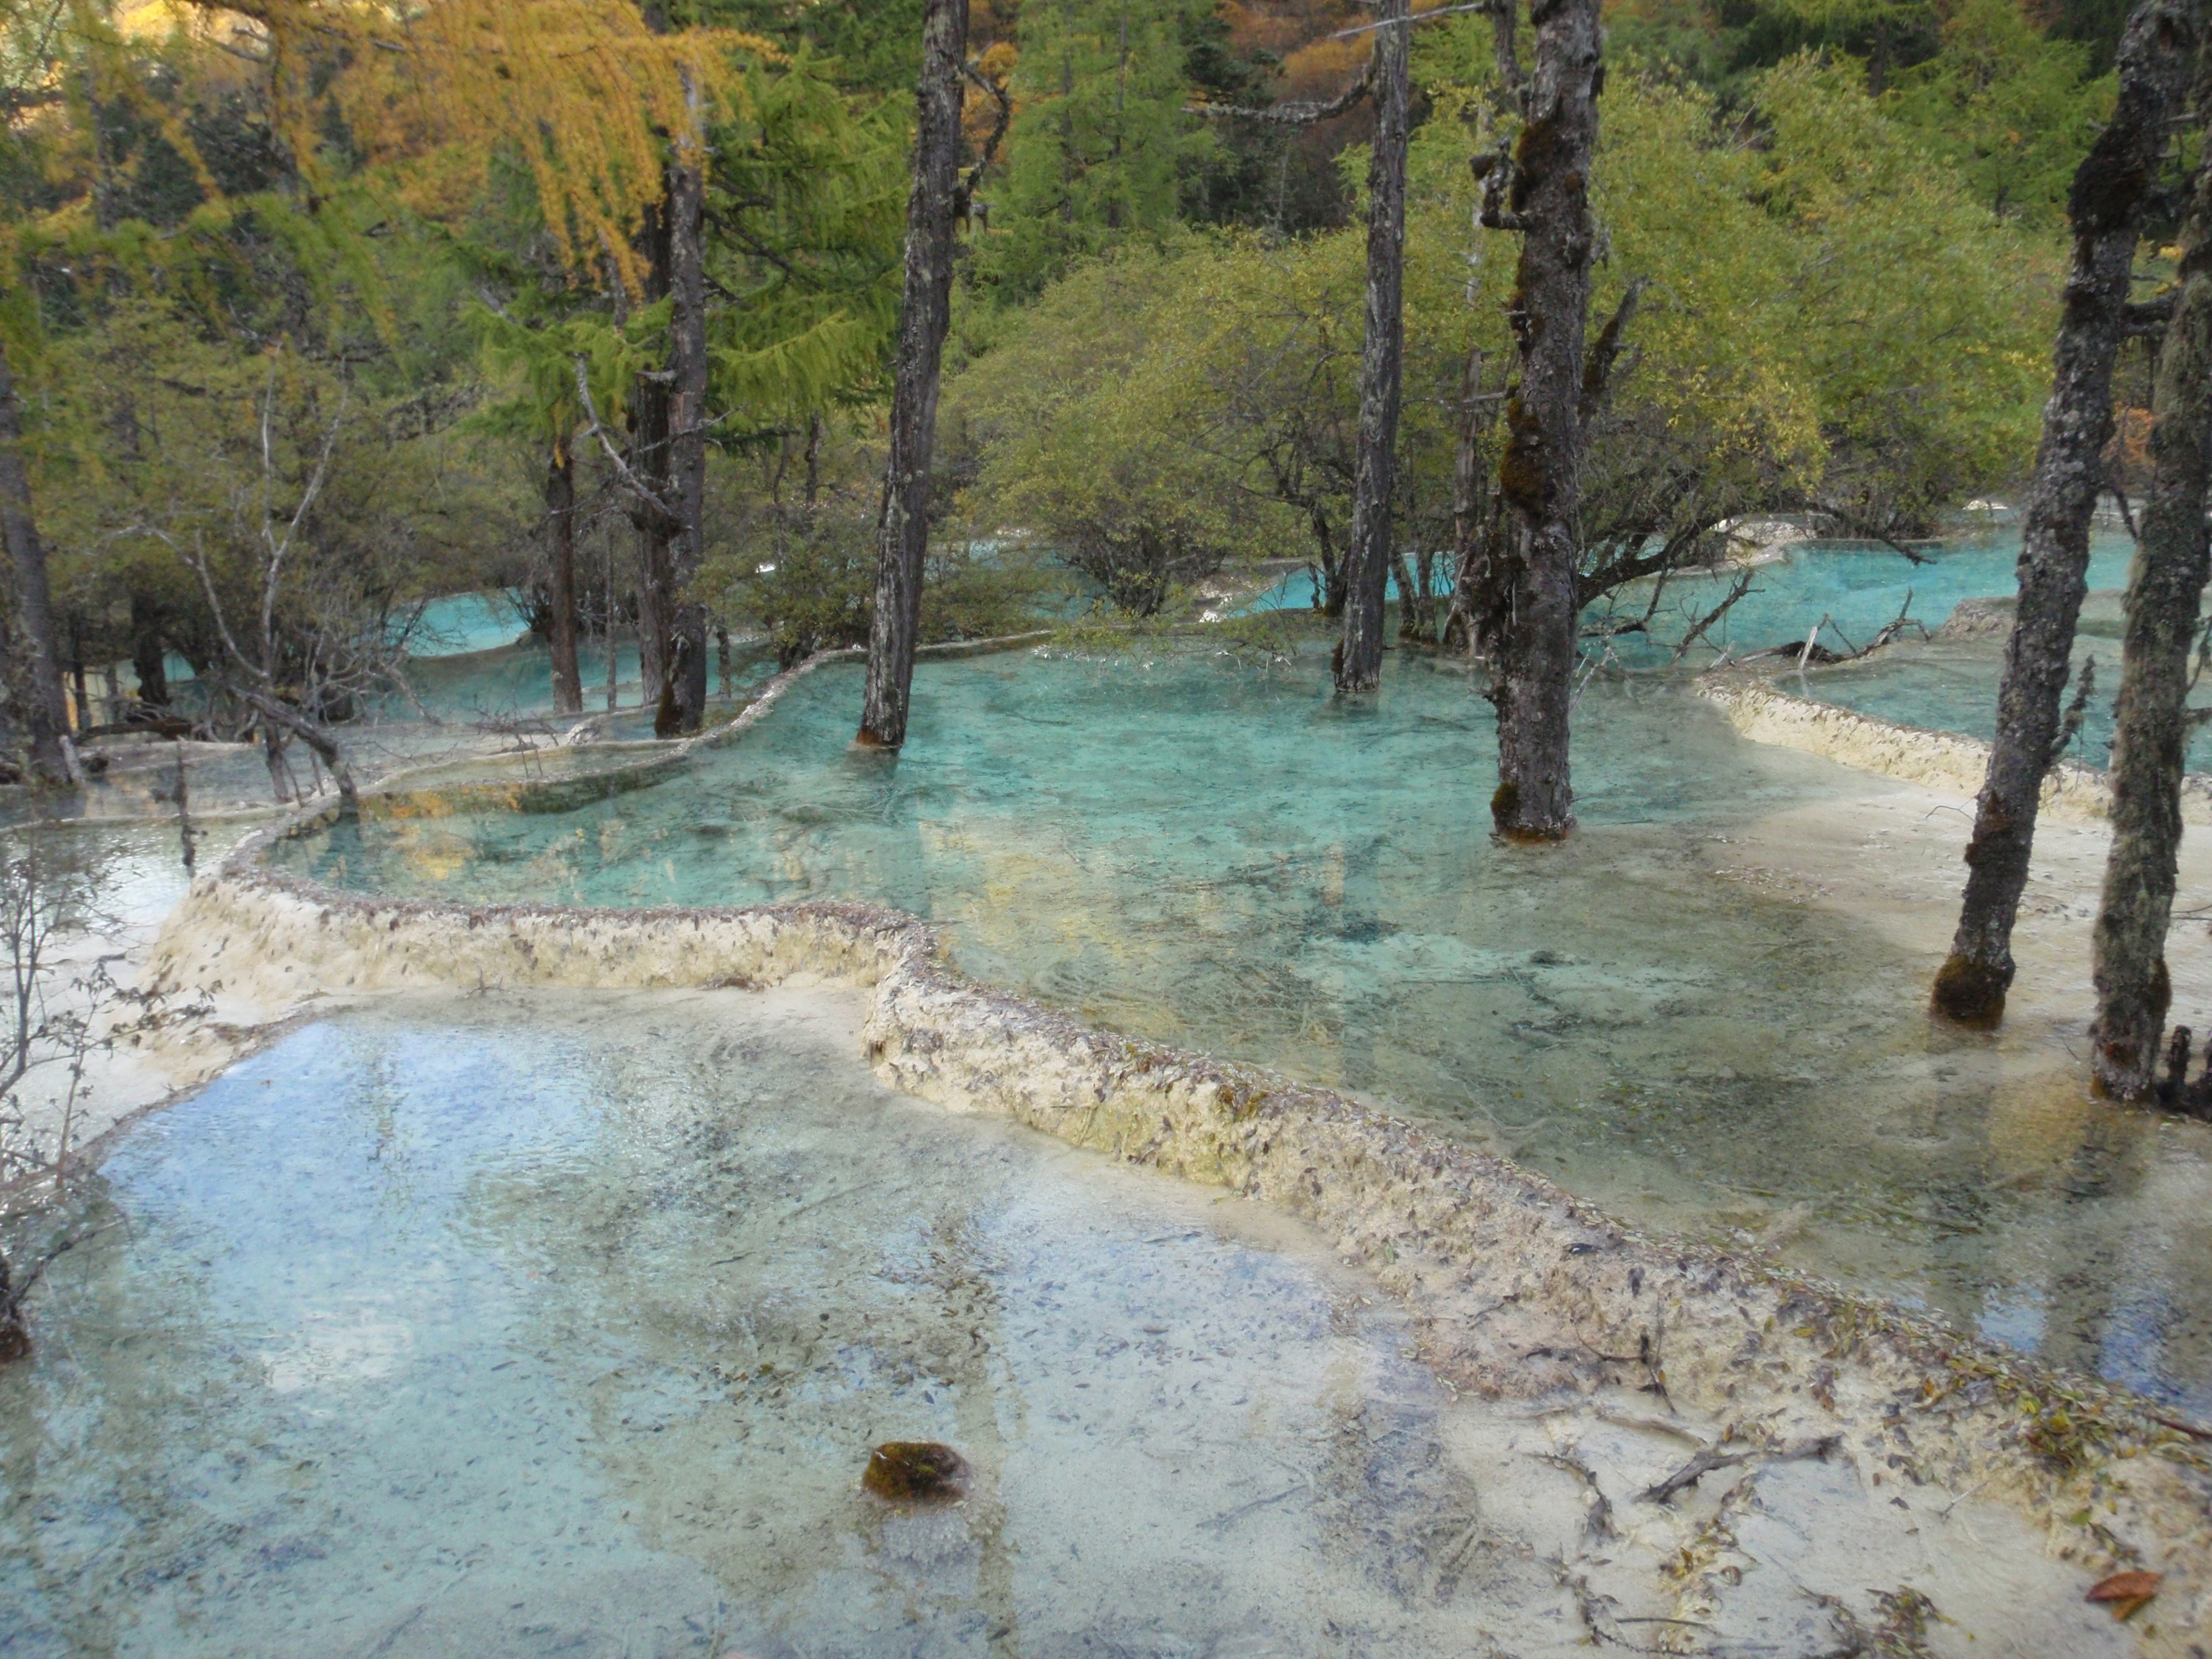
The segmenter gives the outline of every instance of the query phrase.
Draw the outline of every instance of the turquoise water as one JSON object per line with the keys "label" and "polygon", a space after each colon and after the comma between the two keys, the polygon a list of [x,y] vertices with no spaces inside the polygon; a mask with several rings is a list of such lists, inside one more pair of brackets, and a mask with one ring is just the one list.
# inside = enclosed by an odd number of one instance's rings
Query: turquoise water
{"label": "turquoise water", "polygon": [[422,657],[468,653],[512,645],[526,636],[526,626],[513,601],[503,592],[488,592],[450,595],[432,600],[425,606],[408,643],[412,654]]}
{"label": "turquoise water", "polygon": [[[1702,667],[1727,649],[1737,655],[1803,640],[1826,617],[1820,643],[1840,653],[1862,648],[1903,611],[1933,632],[1964,599],[2011,595],[2016,589],[2017,529],[1913,550],[1926,561],[1917,565],[1893,550],[1830,544],[1801,544],[1782,559],[1757,568],[1753,587],[1686,658],[1688,666]],[[2002,634],[1928,645],[1909,631],[1899,644],[1866,662],[1786,678],[1782,689],[1903,724],[1986,738],[1992,733],[2004,641]],[[1584,620],[1589,629],[1647,618],[1648,633],[1619,635],[1610,642],[1613,656],[1626,669],[1647,670],[1666,665],[1682,635],[1726,598],[1737,573],[1680,575],[1631,586],[1592,609]],[[2076,668],[2093,653],[2098,659],[2098,683],[2074,757],[2102,767],[2109,753],[2112,697],[2119,679],[2118,627],[2100,630],[2092,620],[2075,655]],[[2087,580],[2093,590],[2124,588],[2134,544],[2123,532],[2095,535]],[[1311,577],[1294,572],[1254,603],[1254,608],[1303,610],[1311,606]],[[2191,750],[2192,768],[2212,767],[2212,732],[2199,732]],[[1594,641],[1585,647],[1595,656],[1606,648]]]}
{"label": "turquoise water", "polygon": [[[1797,640],[1826,615],[1840,635],[1823,632],[1823,641],[1838,649],[1863,646],[1911,602],[1909,614],[1932,629],[1941,626],[1960,599],[2014,593],[2020,542],[2017,528],[1997,530],[1947,544],[1914,547],[1924,562],[1916,563],[1893,550],[1852,544],[1802,543],[1772,562],[1756,567],[1753,587],[1710,633],[1713,650],[1689,659],[1697,666],[1731,645],[1739,654]],[[1586,613],[1585,627],[1643,617],[1657,590],[1658,605],[1650,625],[1656,652],[1627,635],[1615,647],[1626,660],[1640,666],[1653,655],[1663,662],[1686,629],[1717,607],[1741,572],[1684,574],[1630,586]],[[2133,544],[2124,532],[2094,535],[2088,581],[2093,589],[2124,586]],[[1253,603],[1254,609],[1310,609],[1313,592],[1310,573],[1293,572]]]}
{"label": "turquoise water", "polygon": [[[947,1115],[875,1085],[849,1032],[798,1004],[726,993],[693,999],[558,996],[391,1008],[297,1030],[187,1103],[140,1122],[57,1211],[7,1230],[15,1260],[70,1236],[32,1303],[33,1356],[0,1370],[0,1645],[9,1659],[143,1656],[667,1656],[1299,1653],[1425,1655],[1559,1651],[1579,1629],[1565,1587],[1491,1500],[1545,1472],[1523,1455],[1475,1480],[1443,1387],[1408,1359],[1408,1322],[1287,1223],[1000,1123]],[[951,1441],[975,1470],[966,1504],[935,1512],[889,1510],[857,1489],[870,1447],[890,1437]]]}
{"label": "turquoise water", "polygon": [[1580,836],[1542,853],[1495,847],[1487,834],[1494,757],[1491,710],[1463,674],[1422,657],[1394,656],[1379,698],[1346,705],[1325,695],[1325,635],[1287,623],[1274,646],[1188,644],[1101,659],[1034,653],[921,666],[910,744],[896,761],[851,750],[860,672],[836,665],[798,684],[772,718],[665,785],[567,813],[370,821],[283,847],[280,862],[339,884],[398,894],[628,906],[839,897],[887,902],[939,922],[964,969],[1113,1025],[1373,1095],[1638,1218],[1727,1243],[1769,1240],[1787,1261],[1928,1305],[2031,1349],[2212,1408],[2212,1284],[2184,1263],[2203,1250],[2204,1165],[2192,1129],[2085,1103],[2068,1072],[2057,1108],[2000,1050],[1930,1030],[1920,1008],[1928,964],[1899,950],[1876,921],[1809,907],[1729,851],[1752,819],[1886,787],[1805,756],[1745,743],[1690,689],[1662,680],[1593,681],[1577,713]]}

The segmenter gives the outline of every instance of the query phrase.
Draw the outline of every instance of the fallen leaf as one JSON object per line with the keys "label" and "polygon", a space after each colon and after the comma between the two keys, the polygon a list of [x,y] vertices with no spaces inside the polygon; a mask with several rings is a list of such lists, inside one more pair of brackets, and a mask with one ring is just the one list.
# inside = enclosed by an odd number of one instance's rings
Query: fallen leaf
{"label": "fallen leaf", "polygon": [[2162,1582],[2162,1575],[2148,1571],[2131,1570],[2110,1575],[2092,1587],[2086,1598],[2090,1601],[2109,1603],[2115,1618],[2123,1621],[2130,1617],[2154,1599]]}

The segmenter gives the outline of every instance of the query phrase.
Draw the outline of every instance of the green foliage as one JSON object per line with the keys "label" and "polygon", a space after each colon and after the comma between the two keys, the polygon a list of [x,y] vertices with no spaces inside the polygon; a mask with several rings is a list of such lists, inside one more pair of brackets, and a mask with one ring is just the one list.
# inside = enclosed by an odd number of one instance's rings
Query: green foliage
{"label": "green foliage", "polygon": [[725,26],[771,38],[794,52],[814,55],[840,88],[910,101],[920,64],[922,0],[715,0],[711,8],[717,21]]}
{"label": "green foliage", "polygon": [[1029,0],[1020,13],[1019,55],[1012,85],[1016,107],[1004,179],[989,195],[988,230],[974,243],[973,278],[1003,304],[1027,301],[1075,260],[1140,234],[1159,234],[1176,223],[1183,173],[1211,149],[1212,137],[1182,113],[1187,94],[1183,46],[1189,20],[1212,8],[1209,0]]}
{"label": "green foliage", "polygon": [[2112,110],[2117,86],[2112,75],[2089,79],[2090,46],[2046,38],[2026,21],[2014,0],[1960,0],[1942,25],[1942,48],[1935,58],[1900,74],[1882,104],[1886,115],[1909,129],[1930,153],[1955,168],[1976,198],[2002,214],[2019,213],[2048,226],[2062,222],[2072,173]]}
{"label": "green foliage", "polygon": [[[751,555],[732,549],[711,560],[701,584],[718,614],[766,634],[781,666],[787,667],[819,650],[864,644],[867,638],[876,568],[875,518],[857,490],[811,511],[787,514],[767,545],[772,551],[748,566]],[[1064,601],[1065,586],[1022,547],[940,537],[933,538],[925,579],[920,639],[933,643],[1000,637],[1036,628]]]}
{"label": "green foliage", "polygon": [[720,441],[737,446],[800,423],[817,410],[872,401],[884,387],[902,289],[907,136],[902,118],[884,106],[860,107],[829,82],[816,62],[804,59],[785,70],[755,69],[738,112],[713,129],[709,197],[711,273],[722,298],[709,320],[714,400],[725,416]]}
{"label": "green foliage", "polygon": [[1229,418],[1192,370],[1235,351],[1226,334],[1243,321],[1224,287],[1237,283],[1248,259],[1212,243],[1185,241],[1167,251],[1135,246],[1080,267],[1023,316],[1018,329],[953,388],[947,438],[977,452],[982,471],[968,505],[986,523],[1022,525],[1127,609],[1145,615],[1158,610],[1173,586],[1205,576],[1226,560],[1260,555],[1283,515],[1269,494],[1249,487],[1250,467],[1234,445],[1217,442]]}
{"label": "green foliage", "polygon": [[[1753,111],[1769,141],[1741,145],[1708,94],[1627,73],[1608,87],[1596,202],[1609,246],[1595,308],[1601,319],[1633,280],[1644,285],[1625,374],[1595,430],[1584,529],[1594,566],[1656,534],[1752,511],[1824,507],[1872,529],[1914,529],[1960,495],[2014,476],[2030,453],[2048,356],[2056,252],[1997,219],[1893,121],[1850,73],[1800,58],[1755,80]],[[1352,229],[1279,246],[1253,237],[1190,238],[1087,262],[1048,291],[948,392],[951,437],[978,457],[966,510],[979,523],[1027,526],[1073,566],[1091,566],[1098,546],[1123,556],[1099,580],[1128,610],[1158,605],[1164,563],[1182,580],[1213,562],[1300,554],[1333,571],[1349,519],[1364,236]],[[1475,186],[1466,163],[1468,88],[1438,88],[1411,161],[1400,509],[1411,547],[1448,545],[1456,415],[1470,349],[1482,353],[1493,398],[1513,357],[1504,309],[1518,246],[1504,234],[1468,231]]]}

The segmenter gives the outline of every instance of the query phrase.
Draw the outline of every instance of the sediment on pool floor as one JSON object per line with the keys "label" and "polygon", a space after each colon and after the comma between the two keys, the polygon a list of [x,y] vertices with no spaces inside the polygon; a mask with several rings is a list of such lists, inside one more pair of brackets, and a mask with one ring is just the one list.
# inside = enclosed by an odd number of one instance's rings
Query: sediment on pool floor
{"label": "sediment on pool floor", "polygon": [[865,1039],[879,1074],[951,1109],[1005,1115],[1079,1145],[1278,1204],[1311,1220],[1407,1301],[1422,1322],[1424,1358],[1457,1385],[1501,1395],[1621,1386],[1723,1417],[1768,1455],[1831,1437],[1869,1475],[2001,1492],[2051,1528],[2061,1551],[2095,1567],[2149,1564],[2193,1586],[2212,1555],[2206,1467],[2193,1443],[2118,1390],[2063,1376],[1894,1309],[1735,1259],[1645,1237],[1516,1167],[1263,1071],[1127,1039],[965,980],[945,966],[927,927],[896,911],[833,904],[630,913],[380,901],[333,892],[258,868],[257,845],[198,885],[163,938],[155,965],[171,981],[258,981],[274,999],[318,990],[378,991],[436,984],[651,986],[839,981],[872,993]]}

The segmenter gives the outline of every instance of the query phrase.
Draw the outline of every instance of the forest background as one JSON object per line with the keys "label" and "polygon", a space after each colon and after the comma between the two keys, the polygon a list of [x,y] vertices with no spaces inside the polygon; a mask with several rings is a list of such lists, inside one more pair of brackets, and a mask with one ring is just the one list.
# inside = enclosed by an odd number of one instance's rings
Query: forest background
{"label": "forest background", "polygon": [[[157,718],[173,703],[163,663],[182,658],[205,693],[191,718],[277,744],[404,692],[407,638],[432,596],[504,588],[554,645],[557,705],[580,707],[576,640],[633,632],[658,604],[716,635],[764,633],[782,661],[866,638],[921,37],[920,0],[436,0],[428,7],[116,5],[103,0],[1,0],[0,411],[21,427],[21,497],[47,556],[52,647],[71,671],[76,726]],[[2017,481],[2033,456],[2064,263],[2067,182],[2111,106],[2120,9],[2106,0],[2024,9],[2014,0],[1620,0],[1607,7],[1595,317],[1638,301],[1585,484],[1583,599],[1594,602],[1744,514],[1808,511],[1875,537],[1923,535],[1963,498]],[[937,451],[925,638],[986,636],[1097,602],[1143,616],[1224,568],[1275,556],[1309,561],[1322,606],[1339,602],[1357,428],[1368,106],[1308,124],[1241,116],[1331,100],[1367,61],[1366,10],[1336,0],[975,0],[964,127],[972,172]],[[1404,399],[1393,509],[1405,635],[1440,635],[1461,421],[1498,403],[1513,355],[1504,312],[1512,244],[1475,222],[1494,61],[1488,20],[1455,12],[1414,29]],[[704,448],[699,511],[670,499],[687,441]],[[6,678],[17,711],[28,708],[20,583]],[[2148,352],[2130,349],[2119,400],[2148,404]],[[92,683],[116,661],[135,663],[135,700]],[[696,211],[693,269],[670,227]]]}

